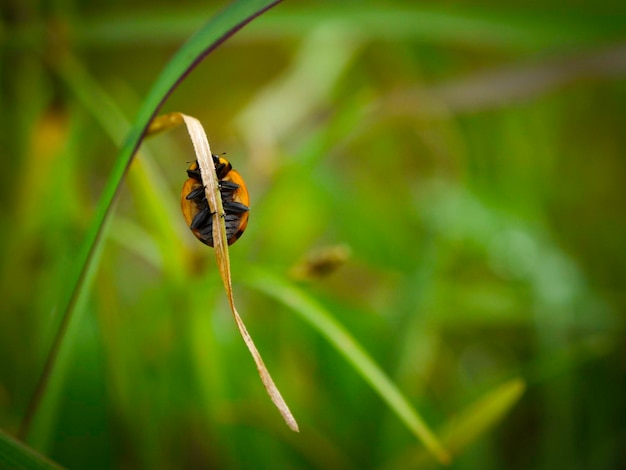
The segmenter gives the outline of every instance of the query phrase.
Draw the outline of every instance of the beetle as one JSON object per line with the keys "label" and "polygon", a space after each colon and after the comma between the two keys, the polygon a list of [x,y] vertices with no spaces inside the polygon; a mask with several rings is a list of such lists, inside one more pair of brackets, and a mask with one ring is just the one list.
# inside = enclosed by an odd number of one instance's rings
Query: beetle
{"label": "beetle", "polygon": [[[229,161],[221,156],[212,155],[213,161],[219,184],[219,189],[222,200],[228,245],[235,243],[240,237],[247,227],[249,211],[249,195],[245,182],[239,173],[233,169]],[[190,165],[187,171],[188,178],[183,185],[181,197],[181,206],[184,217],[193,234],[204,244],[213,247],[213,214],[210,209],[206,197],[204,185],[197,160]]]}

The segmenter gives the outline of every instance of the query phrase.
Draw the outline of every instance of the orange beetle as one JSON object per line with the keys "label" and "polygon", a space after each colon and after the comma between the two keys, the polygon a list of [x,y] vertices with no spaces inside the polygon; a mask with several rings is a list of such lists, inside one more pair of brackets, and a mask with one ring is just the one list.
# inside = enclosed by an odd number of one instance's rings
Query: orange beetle
{"label": "orange beetle", "polygon": [[[226,229],[226,236],[229,246],[238,240],[246,228],[248,222],[249,206],[249,197],[246,185],[241,176],[226,159],[220,156],[212,155],[219,184],[219,189],[223,204]],[[181,206],[184,217],[193,234],[202,242],[209,246],[213,247],[213,217],[206,198],[205,190],[197,160],[191,164],[187,172],[189,178],[183,184],[181,199]]]}

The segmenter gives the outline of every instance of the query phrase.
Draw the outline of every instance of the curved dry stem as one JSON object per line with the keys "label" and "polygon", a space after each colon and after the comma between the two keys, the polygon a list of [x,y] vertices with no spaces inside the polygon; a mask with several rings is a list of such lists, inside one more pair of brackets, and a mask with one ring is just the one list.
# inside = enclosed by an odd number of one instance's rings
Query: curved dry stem
{"label": "curved dry stem", "polygon": [[197,119],[180,113],[173,113],[156,118],[150,126],[150,134],[175,127],[181,123],[185,123],[192,142],[205,187],[206,196],[213,218],[213,237],[216,260],[228,299],[231,310],[240,333],[256,364],[261,379],[271,399],[280,412],[289,428],[297,432],[299,431],[298,424],[270,375],[246,327],[235,306],[231,280],[230,262],[227,242],[223,207],[219,189],[219,185],[209,143],[203,127]]}

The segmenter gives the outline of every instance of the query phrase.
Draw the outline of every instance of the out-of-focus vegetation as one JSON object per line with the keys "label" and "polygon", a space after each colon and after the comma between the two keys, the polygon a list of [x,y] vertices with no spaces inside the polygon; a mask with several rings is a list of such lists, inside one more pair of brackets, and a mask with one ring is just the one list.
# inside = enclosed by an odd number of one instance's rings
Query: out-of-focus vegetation
{"label": "out-of-focus vegetation", "polygon": [[[259,17],[206,58],[169,98],[162,111],[180,111],[202,120],[214,151],[224,153],[246,180],[252,198],[249,229],[230,250],[237,304],[273,376],[299,422],[301,434],[289,432],[266,395],[230,315],[211,250],[192,237],[178,208],[186,168],[194,154],[182,130],[146,140],[131,168],[104,240],[98,269],[80,305],[68,348],[48,388],[28,444],[68,468],[383,468],[432,468],[438,465],[376,391],[375,373],[349,353],[370,355],[454,454],[452,468],[619,468],[626,459],[626,379],[624,341],[626,257],[626,8],[619,2],[526,4],[486,2],[285,2]],[[18,431],[60,321],[59,303],[121,142],[146,93],[175,50],[226,3],[202,2],[7,1],[0,6],[0,203],[0,429],[13,435]],[[322,335],[324,320],[348,335]]]}

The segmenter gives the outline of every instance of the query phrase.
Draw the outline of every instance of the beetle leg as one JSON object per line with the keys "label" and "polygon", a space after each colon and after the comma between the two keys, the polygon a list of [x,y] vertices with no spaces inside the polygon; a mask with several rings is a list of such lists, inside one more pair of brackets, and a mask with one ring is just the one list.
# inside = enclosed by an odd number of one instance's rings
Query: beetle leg
{"label": "beetle leg", "polygon": [[240,185],[237,184],[229,181],[222,181],[218,184],[220,185],[220,189],[224,191],[234,191],[238,189],[239,189]]}
{"label": "beetle leg", "polygon": [[223,204],[224,210],[229,212],[232,213],[244,213],[249,211],[249,208],[243,204],[239,203],[240,202],[228,201],[224,201]]}
{"label": "beetle leg", "polygon": [[207,206],[195,215],[189,227],[193,230],[200,228],[207,224],[211,219],[212,214],[209,207]]}
{"label": "beetle leg", "polygon": [[201,186],[191,191],[186,197],[187,200],[202,198],[202,196],[205,196],[205,188]]}

